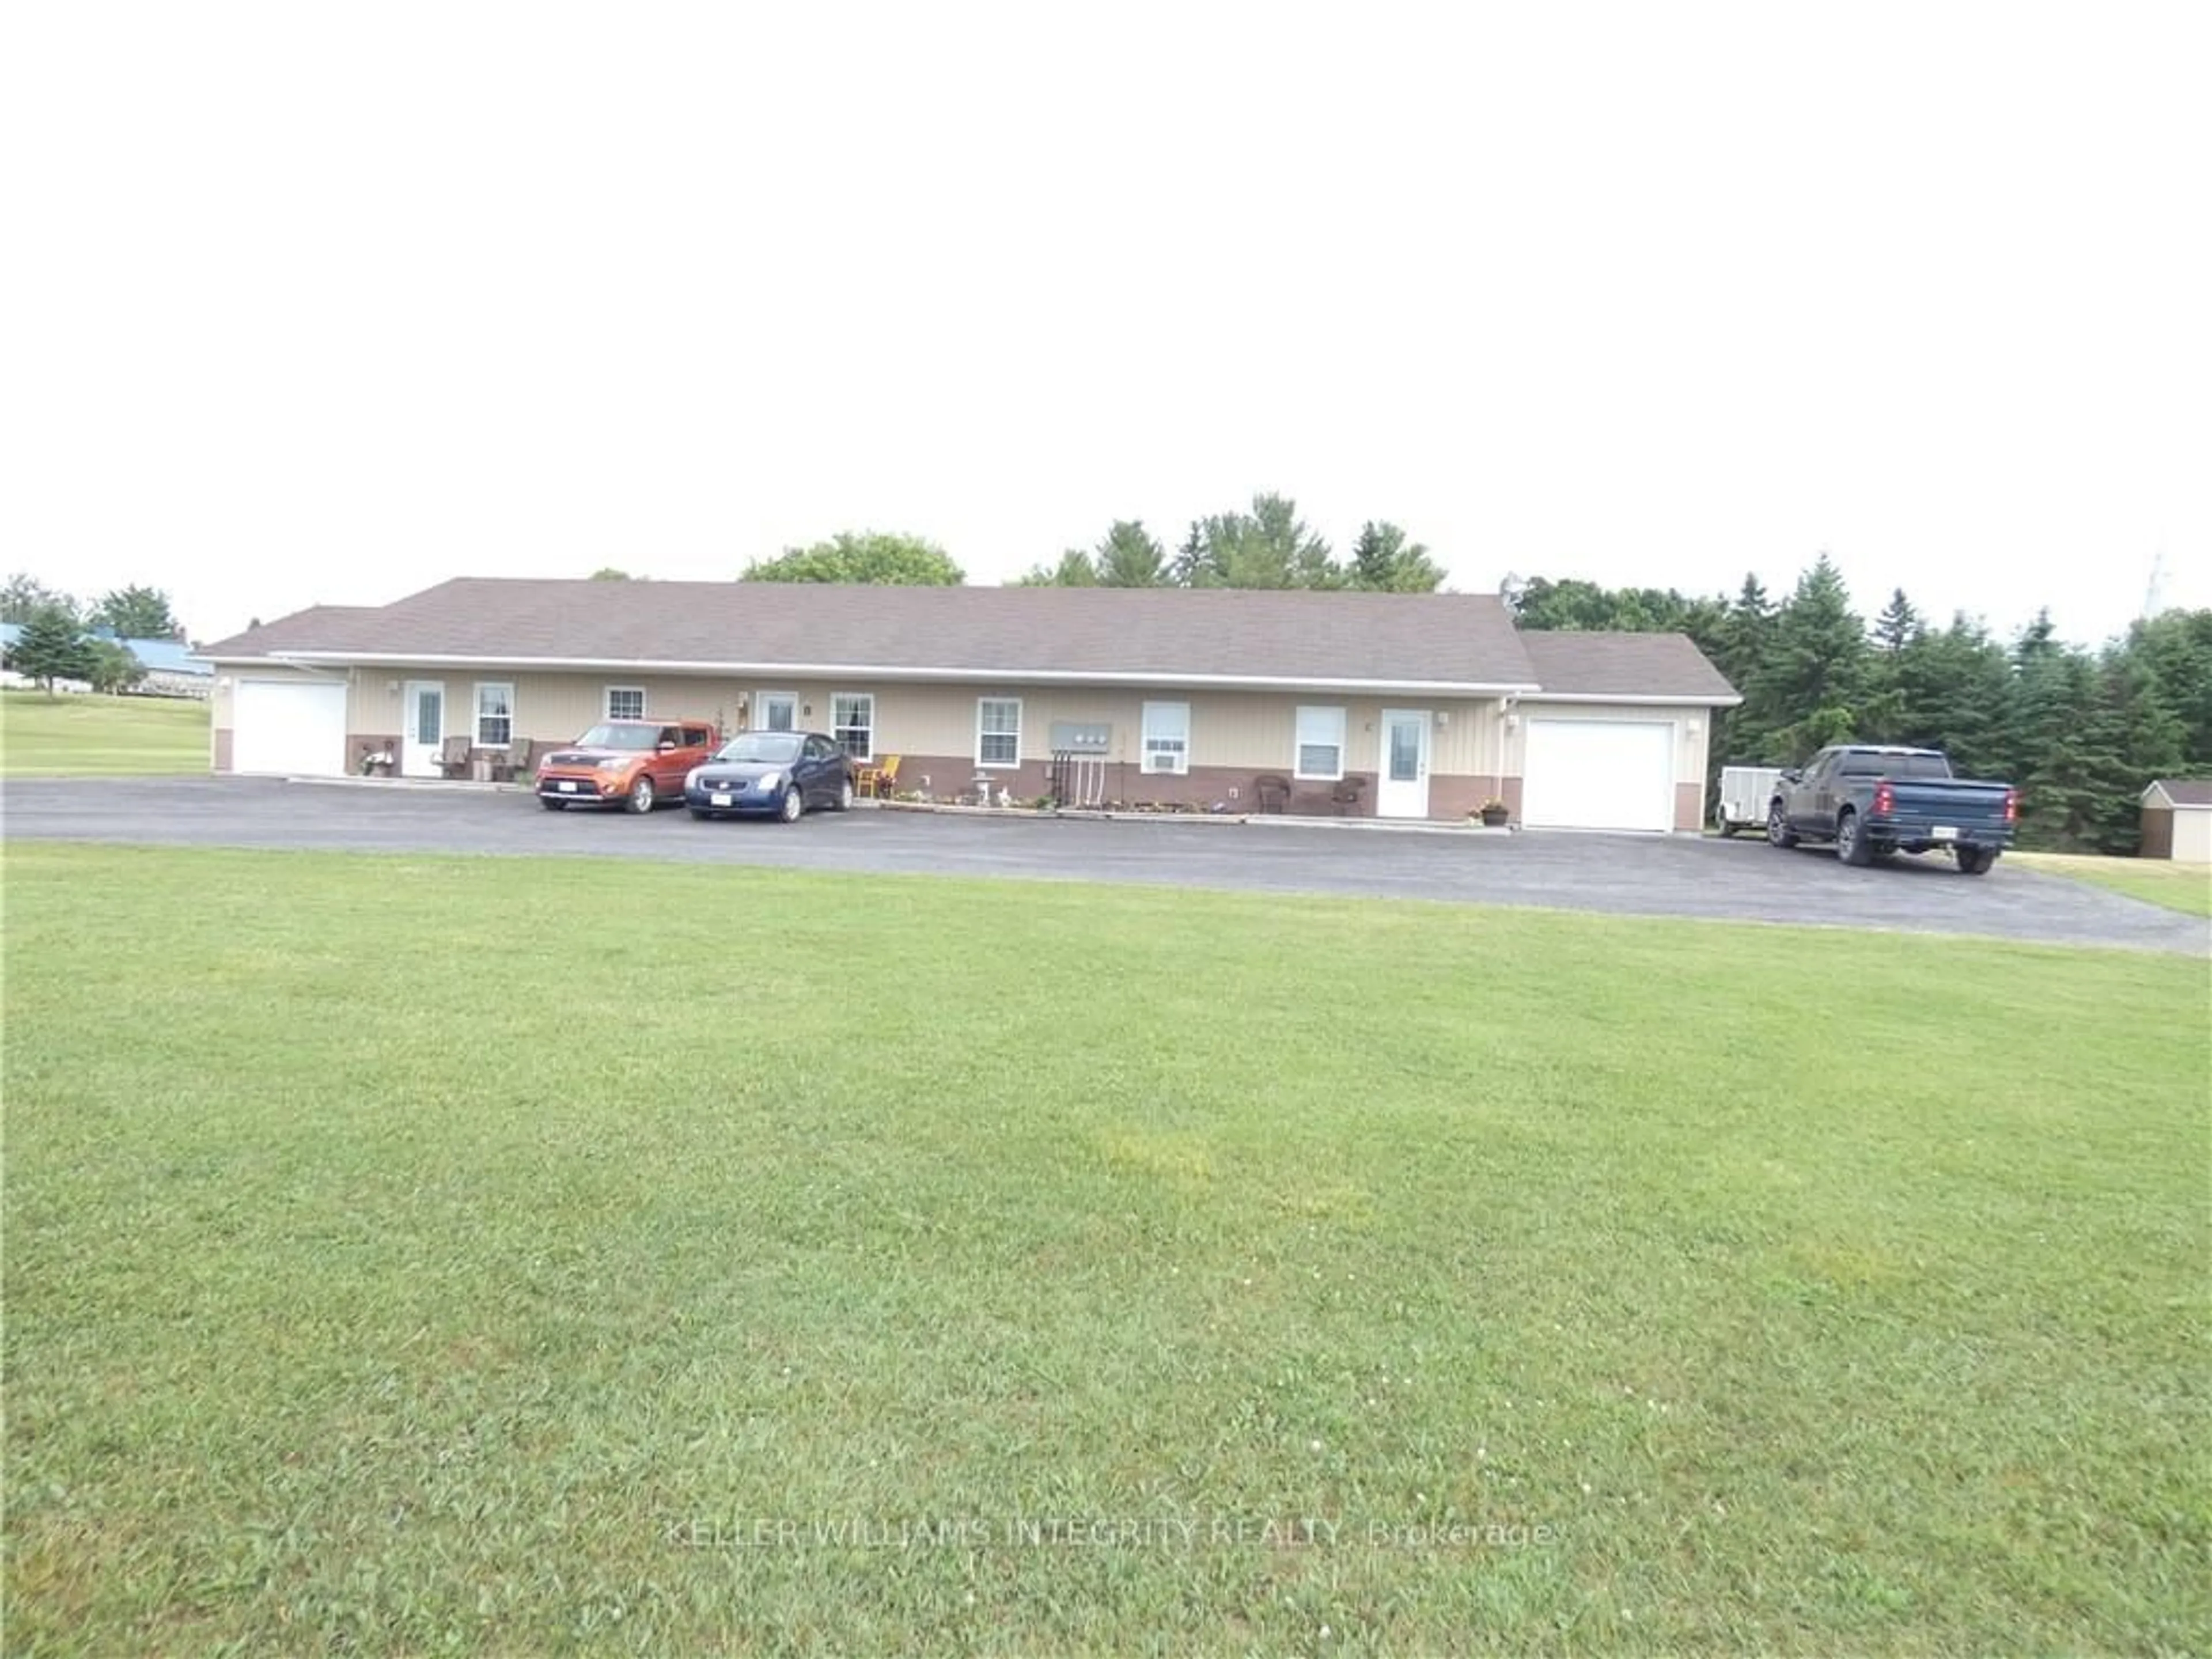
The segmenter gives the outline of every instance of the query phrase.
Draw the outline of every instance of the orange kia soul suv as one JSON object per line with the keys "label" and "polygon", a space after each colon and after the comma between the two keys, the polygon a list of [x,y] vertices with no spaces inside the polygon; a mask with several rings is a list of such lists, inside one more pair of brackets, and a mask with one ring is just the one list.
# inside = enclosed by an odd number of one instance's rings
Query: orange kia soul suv
{"label": "orange kia soul suv", "polygon": [[711,757],[720,744],[720,732],[713,722],[697,720],[621,719],[601,721],[570,744],[553,747],[538,765],[535,791],[546,811],[560,811],[574,805],[625,807],[635,813],[650,813],[658,804],[681,801],[688,773]]}

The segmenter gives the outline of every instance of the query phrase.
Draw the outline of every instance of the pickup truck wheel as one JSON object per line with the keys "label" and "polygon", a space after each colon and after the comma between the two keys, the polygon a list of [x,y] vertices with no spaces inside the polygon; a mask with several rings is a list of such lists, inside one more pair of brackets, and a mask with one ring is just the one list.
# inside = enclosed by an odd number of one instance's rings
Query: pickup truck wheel
{"label": "pickup truck wheel", "polygon": [[653,783],[649,775],[641,774],[632,787],[627,798],[627,808],[635,814],[649,814],[653,811],[657,802]]}
{"label": "pickup truck wheel", "polygon": [[1790,827],[1782,803],[1778,799],[1771,805],[1766,824],[1767,838],[1771,845],[1786,849],[1794,848],[1799,844],[1799,837]]}
{"label": "pickup truck wheel", "polygon": [[1996,850],[1978,848],[1959,848],[1955,855],[1958,867],[1962,873],[1975,876],[1985,874],[1995,862],[1997,855]]}
{"label": "pickup truck wheel", "polygon": [[1838,816],[1836,830],[1836,846],[1839,862],[1856,867],[1863,867],[1871,863],[1871,842],[1863,832],[1855,812],[1846,811]]}

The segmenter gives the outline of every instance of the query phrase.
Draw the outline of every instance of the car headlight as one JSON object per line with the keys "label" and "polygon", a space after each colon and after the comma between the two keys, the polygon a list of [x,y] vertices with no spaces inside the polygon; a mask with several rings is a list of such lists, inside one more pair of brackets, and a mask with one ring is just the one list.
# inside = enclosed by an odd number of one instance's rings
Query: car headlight
{"label": "car headlight", "polygon": [[778,770],[770,770],[760,777],[757,787],[763,792],[772,790],[779,787],[782,780],[782,775]]}
{"label": "car headlight", "polygon": [[687,773],[684,786],[687,790],[696,789],[699,785],[700,780],[704,770],[704,767],[695,767]]}
{"label": "car headlight", "polygon": [[631,758],[625,757],[610,757],[602,758],[595,763],[599,769],[614,771],[627,769],[632,763]]}

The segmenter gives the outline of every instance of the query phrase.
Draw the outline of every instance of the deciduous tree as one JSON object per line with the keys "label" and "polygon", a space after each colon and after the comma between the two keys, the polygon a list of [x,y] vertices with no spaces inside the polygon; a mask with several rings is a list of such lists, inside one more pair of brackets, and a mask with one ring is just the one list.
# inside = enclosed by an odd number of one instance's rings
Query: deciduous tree
{"label": "deciduous tree", "polygon": [[109,694],[119,693],[143,681],[146,669],[129,649],[115,640],[100,639],[87,641],[86,678],[95,691]]}
{"label": "deciduous tree", "polygon": [[0,622],[21,624],[28,622],[36,612],[58,608],[74,619],[82,615],[82,607],[72,596],[47,586],[26,573],[10,574],[0,587]]}
{"label": "deciduous tree", "polygon": [[943,549],[921,537],[868,532],[842,532],[805,548],[789,550],[775,558],[753,562],[740,576],[742,580],[922,586],[959,586],[965,574]]}
{"label": "deciduous tree", "polygon": [[1199,521],[1178,564],[1177,579],[1188,586],[1254,588],[1332,588],[1342,586],[1342,573],[1333,559],[1328,544],[1298,518],[1294,501],[1282,495],[1263,493],[1254,496],[1251,511],[1216,514]]}
{"label": "deciduous tree", "polygon": [[117,636],[128,639],[167,640],[182,639],[184,631],[173,612],[167,595],[161,590],[142,586],[132,586],[105,594],[89,618],[92,626],[109,628]]}

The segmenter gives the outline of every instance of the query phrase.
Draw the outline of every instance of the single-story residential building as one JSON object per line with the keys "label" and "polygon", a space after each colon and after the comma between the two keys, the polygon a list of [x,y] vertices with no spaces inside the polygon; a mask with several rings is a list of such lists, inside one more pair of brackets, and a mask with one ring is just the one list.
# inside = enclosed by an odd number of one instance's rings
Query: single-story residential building
{"label": "single-story residential building", "polygon": [[380,608],[318,606],[204,647],[217,674],[212,724],[216,771],[337,775],[387,750],[405,774],[434,777],[447,736],[466,734],[473,754],[501,758],[520,738],[566,742],[603,717],[708,718],[726,730],[788,727],[829,732],[860,761],[901,758],[896,786],[950,799],[984,776],[1016,799],[1045,794],[1054,754],[1076,756],[1103,799],[1255,808],[1261,777],[1288,785],[1287,810],[1456,820],[1494,796],[1528,826],[1694,832],[1700,825],[1712,712],[1741,699],[1686,635],[1521,633],[1498,596],[1257,591],[457,579]]}
{"label": "single-story residential building", "polygon": [[2212,779],[2154,780],[2141,797],[2141,856],[2188,862],[2212,863]]}

